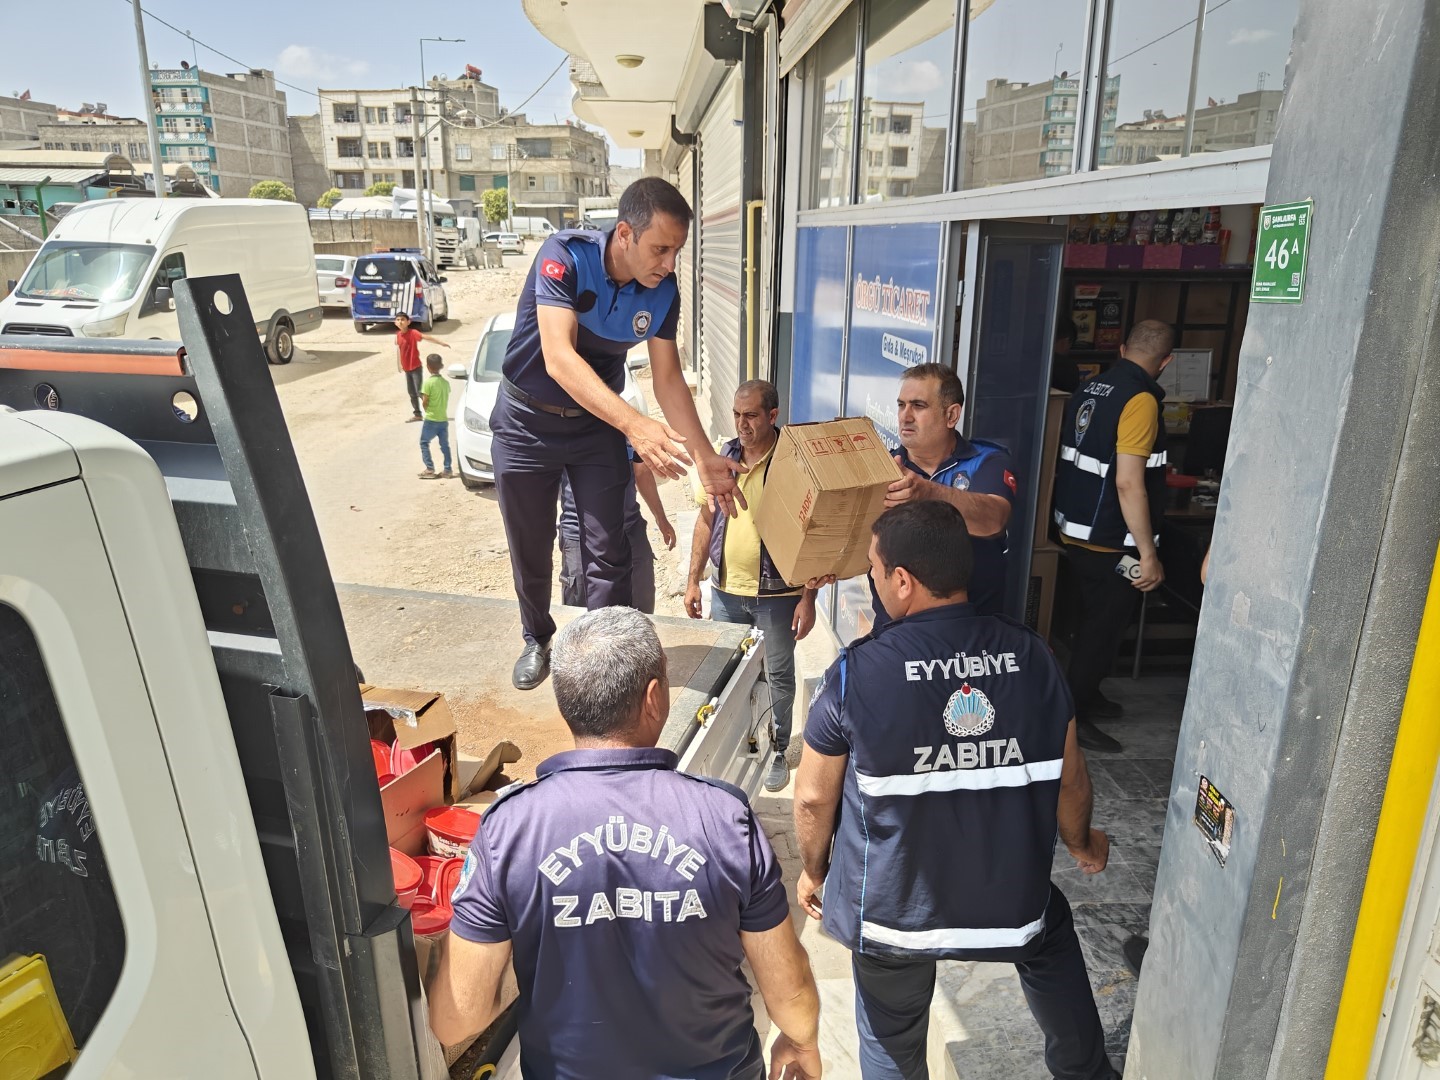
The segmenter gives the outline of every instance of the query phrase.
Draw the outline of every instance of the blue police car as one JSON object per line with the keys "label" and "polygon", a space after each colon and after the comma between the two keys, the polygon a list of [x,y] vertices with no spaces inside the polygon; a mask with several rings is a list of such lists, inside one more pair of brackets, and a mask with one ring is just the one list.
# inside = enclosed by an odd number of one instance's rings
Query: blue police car
{"label": "blue police car", "polygon": [[357,258],[352,278],[351,311],[356,330],[363,332],[373,325],[392,323],[397,314],[408,313],[421,332],[428,332],[436,322],[443,322],[449,317],[448,300],[442,284],[446,281],[418,248],[393,248]]}

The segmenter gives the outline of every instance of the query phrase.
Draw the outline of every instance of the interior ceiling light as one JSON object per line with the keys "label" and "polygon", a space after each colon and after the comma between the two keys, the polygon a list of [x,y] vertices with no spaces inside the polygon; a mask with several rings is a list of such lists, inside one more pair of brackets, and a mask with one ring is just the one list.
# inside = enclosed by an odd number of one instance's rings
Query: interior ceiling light
{"label": "interior ceiling light", "polygon": [[643,129],[629,129],[627,133],[631,138],[640,138],[644,136],[645,132]]}
{"label": "interior ceiling light", "polygon": [[643,63],[645,58],[643,56],[631,54],[620,54],[615,57],[616,62],[622,67],[629,69],[638,68]]}

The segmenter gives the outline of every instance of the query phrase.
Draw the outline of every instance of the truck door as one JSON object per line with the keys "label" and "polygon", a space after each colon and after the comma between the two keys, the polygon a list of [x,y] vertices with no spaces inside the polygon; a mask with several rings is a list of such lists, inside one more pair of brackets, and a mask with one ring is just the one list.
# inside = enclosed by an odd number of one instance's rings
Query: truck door
{"label": "truck door", "polygon": [[129,1076],[255,1080],[258,1073],[229,1003],[151,704],[92,507],[79,478],[0,497],[0,535],[6,537],[0,569],[0,742],[6,764],[0,772],[0,1072],[7,1076],[43,1076],[73,1061],[68,1077]]}

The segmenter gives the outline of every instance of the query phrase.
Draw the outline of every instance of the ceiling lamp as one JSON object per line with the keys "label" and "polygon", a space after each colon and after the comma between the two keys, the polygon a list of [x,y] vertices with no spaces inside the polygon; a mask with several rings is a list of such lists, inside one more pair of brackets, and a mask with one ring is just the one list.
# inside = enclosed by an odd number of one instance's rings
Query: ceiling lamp
{"label": "ceiling lamp", "polygon": [[627,133],[631,138],[640,138],[645,135],[645,131],[642,129],[629,129]]}
{"label": "ceiling lamp", "polygon": [[617,64],[624,68],[631,69],[638,68],[643,63],[645,58],[643,56],[632,54],[620,54],[615,57]]}

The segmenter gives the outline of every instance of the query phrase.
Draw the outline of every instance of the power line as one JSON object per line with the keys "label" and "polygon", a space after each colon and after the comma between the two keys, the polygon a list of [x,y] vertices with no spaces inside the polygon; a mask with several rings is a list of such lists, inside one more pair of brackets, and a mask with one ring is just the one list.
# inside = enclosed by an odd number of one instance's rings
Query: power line
{"label": "power line", "polygon": [[[1152,46],[1195,24],[1196,19],[1192,19],[1187,22],[1119,57],[1109,59],[1107,67],[1112,67],[1122,61]],[[1207,16],[1232,2],[1232,0],[1222,0],[1206,10]]]}

